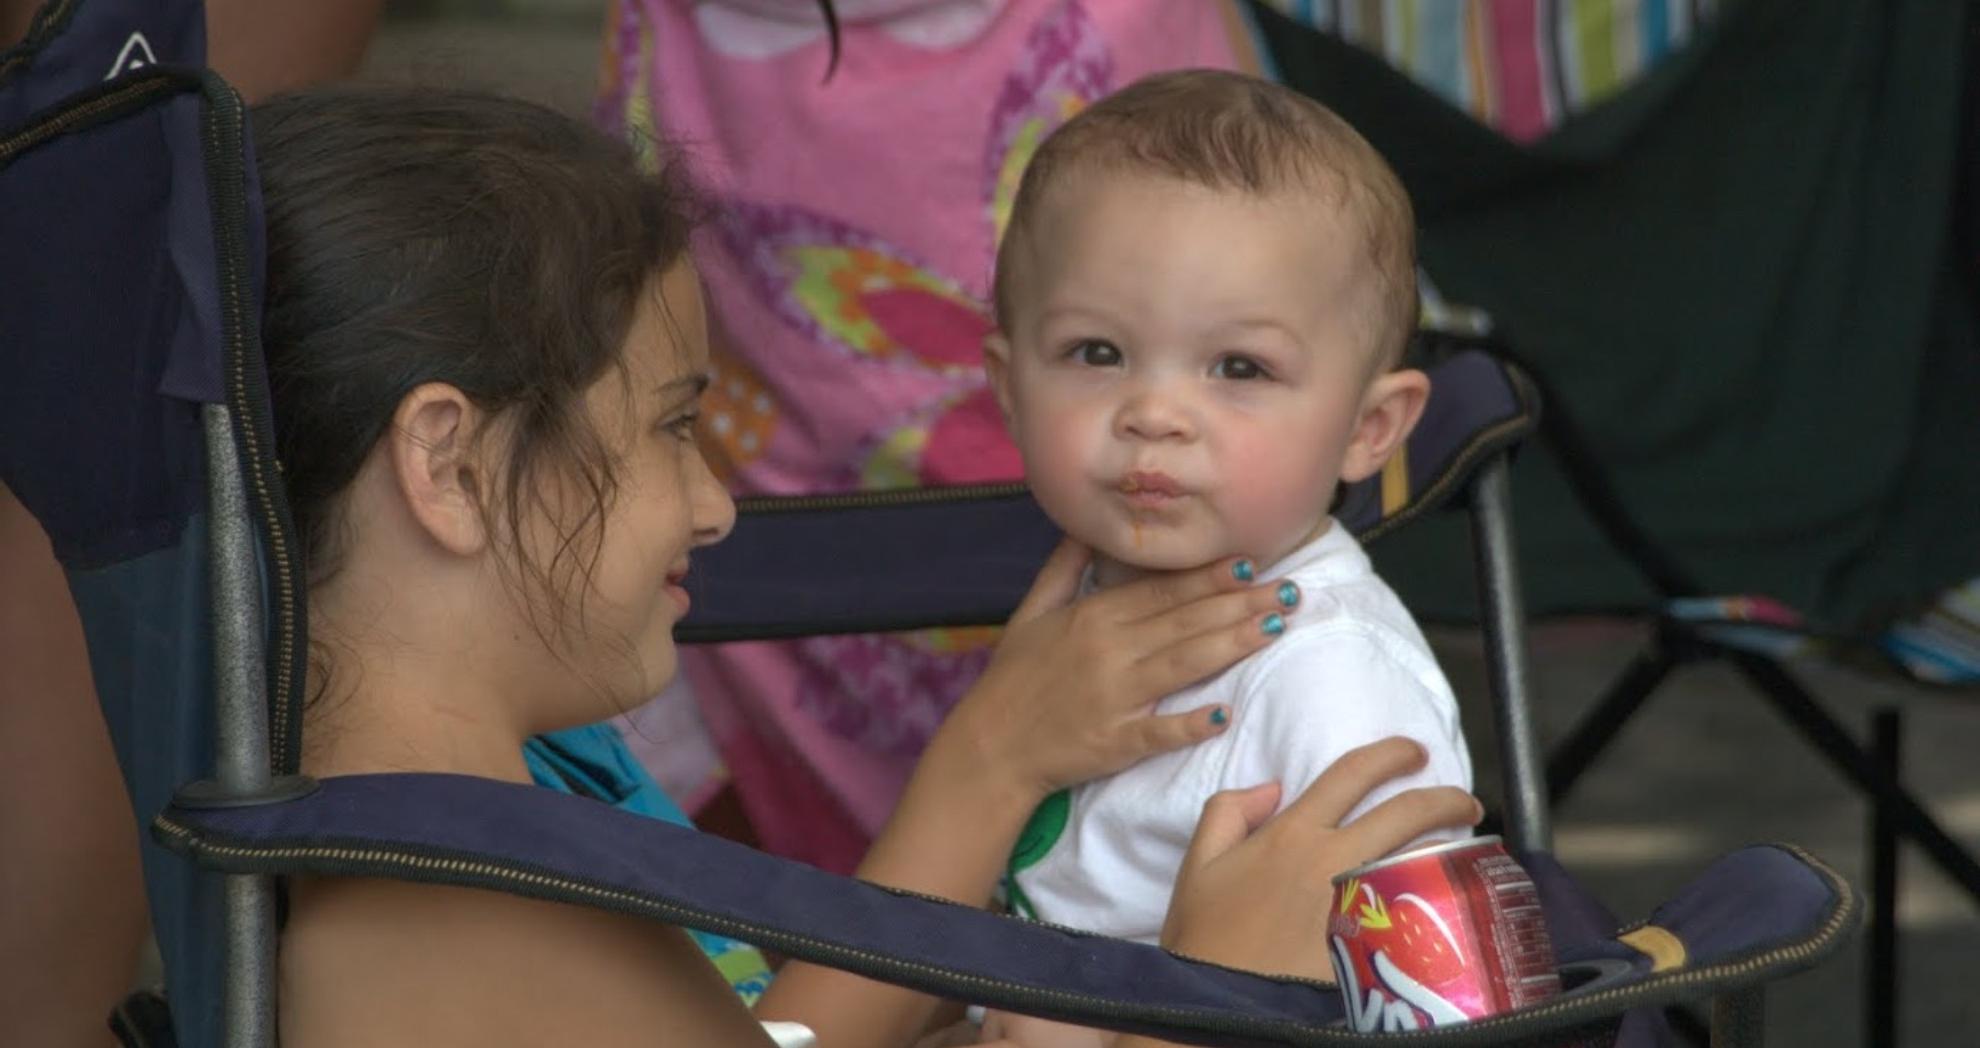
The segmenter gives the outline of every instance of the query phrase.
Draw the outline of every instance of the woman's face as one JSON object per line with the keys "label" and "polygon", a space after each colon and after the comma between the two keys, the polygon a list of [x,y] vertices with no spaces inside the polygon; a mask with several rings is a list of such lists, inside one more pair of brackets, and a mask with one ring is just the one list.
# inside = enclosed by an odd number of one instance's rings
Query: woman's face
{"label": "woman's face", "polygon": [[[596,550],[588,583],[579,575],[565,604],[564,639],[578,668],[627,707],[660,691],[679,668],[672,628],[688,611],[689,597],[682,585],[693,549],[721,540],[735,523],[734,503],[706,467],[693,433],[702,393],[708,382],[708,352],[700,285],[692,265],[684,261],[671,268],[640,295],[622,353],[623,368],[612,369],[588,390],[582,403],[597,434],[614,459],[617,488],[598,529],[589,533]],[[567,524],[582,524],[583,508],[596,504],[592,493],[575,483],[555,495]],[[531,537],[538,563],[552,563],[559,529],[548,528]]]}

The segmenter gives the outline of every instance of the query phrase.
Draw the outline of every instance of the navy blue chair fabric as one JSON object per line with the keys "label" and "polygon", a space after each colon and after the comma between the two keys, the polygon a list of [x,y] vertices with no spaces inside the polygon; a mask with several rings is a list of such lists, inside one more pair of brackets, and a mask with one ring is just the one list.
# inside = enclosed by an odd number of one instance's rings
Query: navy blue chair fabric
{"label": "navy blue chair fabric", "polygon": [[[38,519],[66,568],[89,647],[94,683],[139,821],[160,812],[180,784],[212,774],[214,736],[202,404],[225,402],[224,347],[253,303],[223,303],[222,232],[236,241],[236,261],[254,268],[260,257],[242,154],[227,156],[213,122],[216,102],[238,120],[230,91],[197,73],[205,58],[202,5],[142,0],[55,0],[43,6],[24,41],[0,54],[0,342],[0,479]],[[142,851],[148,898],[184,1045],[214,1044],[219,1026],[219,882],[147,841]],[[218,202],[243,213],[216,216]]]}
{"label": "navy blue chair fabric", "polygon": [[220,401],[220,340],[212,222],[200,138],[201,97],[196,80],[157,73],[143,79],[156,90],[124,99],[118,89],[97,89],[104,105],[127,111],[10,155],[2,176],[7,207],[0,210],[0,329],[8,333],[0,352],[9,380],[0,386],[0,476],[41,522],[65,565],[89,569],[176,545],[186,519],[204,508],[204,473],[199,404]]}
{"label": "navy blue chair fabric", "polygon": [[[0,161],[0,302],[0,479],[36,515],[65,563],[89,646],[94,683],[140,821],[161,810],[179,784],[211,773],[213,726],[205,701],[212,682],[200,403],[219,398],[217,314],[213,307],[213,235],[198,135],[202,100],[197,79],[156,72],[139,75],[152,89],[115,103],[122,112]],[[174,996],[187,1003],[180,1016],[184,1043],[201,1044],[217,1018],[219,958],[208,938],[221,912],[216,882],[147,842],[142,851],[151,913]],[[125,87],[92,85],[87,90],[111,105]]]}
{"label": "navy blue chair fabric", "polygon": [[14,128],[73,95],[160,64],[195,70],[205,65],[206,45],[203,4],[197,0],[43,0],[23,40],[0,52],[0,128]]}
{"label": "navy blue chair fabric", "polygon": [[[164,842],[214,869],[237,873],[303,873],[378,876],[484,888],[630,913],[749,941],[791,956],[986,1005],[1208,1045],[1372,1045],[1386,1042],[1338,1027],[1346,1009],[1334,985],[1254,975],[1180,958],[1157,948],[1080,933],[865,884],[573,795],[458,775],[400,774],[330,778],[309,796],[277,804],[220,810],[169,809],[154,828]],[[1599,913],[1546,857],[1526,857],[1542,878],[1564,959],[1583,962],[1590,977],[1566,996],[1511,1015],[1414,1035],[1413,1044],[1549,1044],[1613,1024],[1622,1011],[1765,981],[1819,961],[1839,946],[1861,912],[1853,893],[1835,874],[1793,849],[1765,846],[1741,850],[1721,859],[1649,918],[1681,947],[1682,957],[1653,953],[1614,938],[1616,928],[1575,919],[1568,909]]]}
{"label": "navy blue chair fabric", "polygon": [[[742,500],[735,528],[725,542],[695,554],[690,615],[676,628],[679,640],[699,642],[1001,623],[1008,620],[1060,534],[1020,484],[821,496],[762,497]],[[1366,543],[1451,500],[1480,458],[1505,450],[1537,425],[1538,402],[1519,374],[1477,349],[1462,349],[1427,366],[1433,389],[1423,418],[1399,461],[1405,475],[1386,492],[1380,475],[1345,489],[1334,513]]]}

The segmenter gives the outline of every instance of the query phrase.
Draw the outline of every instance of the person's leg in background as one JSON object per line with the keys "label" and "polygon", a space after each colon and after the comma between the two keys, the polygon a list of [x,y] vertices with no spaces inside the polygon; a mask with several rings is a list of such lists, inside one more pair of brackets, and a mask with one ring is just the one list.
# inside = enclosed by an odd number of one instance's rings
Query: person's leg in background
{"label": "person's leg in background", "polygon": [[355,72],[376,29],[383,0],[205,0],[208,35],[208,63],[251,104],[277,93],[343,79]]}
{"label": "person's leg in background", "polygon": [[[58,1048],[111,1045],[106,1016],[130,988],[148,925],[135,820],[92,683],[82,630],[63,574],[39,525],[11,494],[0,486],[0,1044]],[[206,0],[210,64],[251,102],[280,91],[340,78],[357,68],[384,0]],[[39,5],[35,0],[0,0],[0,49],[23,37]]]}
{"label": "person's leg in background", "polygon": [[112,1043],[105,1019],[130,986],[148,925],[139,865],[137,828],[92,684],[82,630],[62,572],[39,525],[5,487],[0,487],[0,1029],[0,1044],[95,1048]]}

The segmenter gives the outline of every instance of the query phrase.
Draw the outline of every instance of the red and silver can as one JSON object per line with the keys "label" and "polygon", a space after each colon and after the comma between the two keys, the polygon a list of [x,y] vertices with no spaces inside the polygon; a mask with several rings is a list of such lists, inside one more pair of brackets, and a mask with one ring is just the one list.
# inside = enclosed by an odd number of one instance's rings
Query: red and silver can
{"label": "red and silver can", "polygon": [[1459,1023],[1516,1009],[1558,994],[1562,988],[1534,882],[1494,835],[1426,847],[1359,867],[1336,877],[1328,930],[1330,950],[1352,1028],[1358,1032],[1411,1030]]}

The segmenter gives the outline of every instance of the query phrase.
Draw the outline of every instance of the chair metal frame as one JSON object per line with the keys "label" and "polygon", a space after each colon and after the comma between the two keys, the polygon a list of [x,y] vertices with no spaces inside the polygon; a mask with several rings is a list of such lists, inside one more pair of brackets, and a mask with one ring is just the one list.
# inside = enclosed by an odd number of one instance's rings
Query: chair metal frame
{"label": "chair metal frame", "polygon": [[[1864,1043],[1879,1048],[1896,1044],[1899,937],[1896,922],[1899,841],[1908,839],[1980,907],[1980,858],[1957,842],[1900,779],[1897,766],[1902,714],[1889,704],[1873,710],[1870,742],[1861,742],[1780,659],[1721,643],[1709,636],[1709,626],[1657,612],[1650,640],[1547,754],[1544,775],[1546,802],[1559,805],[1663,684],[1681,667],[1717,661],[1731,667],[1770,709],[1871,805],[1867,848],[1871,870],[1868,955],[1865,967]],[[1560,463],[1571,491],[1603,537],[1665,601],[1706,595],[1706,589],[1636,523],[1560,397],[1550,395],[1545,379],[1502,342],[1492,342],[1486,348],[1522,368],[1541,389],[1548,406],[1537,436]]]}
{"label": "chair metal frame", "polygon": [[[225,405],[209,404],[201,410],[208,468],[210,580],[215,643],[216,779],[221,795],[240,798],[264,796],[273,784],[260,569],[256,538],[234,441],[232,412]],[[227,1048],[259,1048],[276,1043],[276,924],[275,883],[272,877],[231,874],[225,878],[225,935],[226,975],[223,987],[223,1028]]]}

